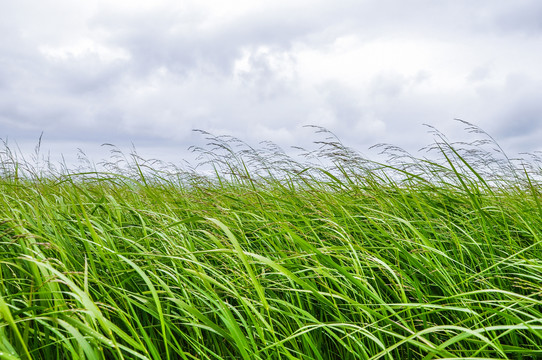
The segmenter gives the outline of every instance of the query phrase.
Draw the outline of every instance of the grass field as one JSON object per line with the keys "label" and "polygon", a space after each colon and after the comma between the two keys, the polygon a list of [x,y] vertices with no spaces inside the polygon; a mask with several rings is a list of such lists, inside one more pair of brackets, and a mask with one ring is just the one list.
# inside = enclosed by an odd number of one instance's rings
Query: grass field
{"label": "grass field", "polygon": [[485,135],[469,125],[481,140],[471,144],[450,144],[438,133],[427,158],[412,156],[394,147],[382,148],[389,158],[385,164],[369,161],[317,128],[324,138],[298,162],[269,143],[256,150],[229,137],[210,137],[206,149],[194,149],[206,163],[207,175],[117,153],[99,169],[67,170],[20,160],[7,148],[3,151],[0,174],[0,359],[277,359],[542,359],[542,171],[536,156],[523,161],[511,160]]}

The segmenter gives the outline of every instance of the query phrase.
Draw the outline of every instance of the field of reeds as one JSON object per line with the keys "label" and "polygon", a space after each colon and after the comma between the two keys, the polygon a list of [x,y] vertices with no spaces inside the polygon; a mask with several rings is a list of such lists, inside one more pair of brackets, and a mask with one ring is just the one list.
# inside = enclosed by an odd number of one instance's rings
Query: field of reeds
{"label": "field of reeds", "polygon": [[113,150],[110,160],[71,171],[64,166],[23,160],[6,146],[0,156],[0,359],[531,359],[542,358],[542,169],[535,153],[511,160],[489,136],[470,124],[465,125],[479,137],[475,143],[453,143],[435,131],[435,142],[417,157],[392,146],[381,146],[387,161],[370,161],[318,127],[315,150],[302,150],[296,161],[271,143],[255,149],[233,138],[202,133],[210,141],[206,147],[193,149],[200,157],[200,169],[182,169]]}

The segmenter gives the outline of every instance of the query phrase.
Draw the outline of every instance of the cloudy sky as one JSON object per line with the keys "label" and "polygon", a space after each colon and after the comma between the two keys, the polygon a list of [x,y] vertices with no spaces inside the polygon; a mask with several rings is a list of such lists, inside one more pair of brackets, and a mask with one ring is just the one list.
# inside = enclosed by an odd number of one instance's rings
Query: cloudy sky
{"label": "cloudy sky", "polygon": [[160,0],[156,1],[130,0],[21,0],[0,2],[0,138],[24,148],[35,145],[42,131],[44,148],[71,157],[79,147],[92,156],[98,156],[102,142],[123,147],[133,143],[142,155],[177,162],[187,148],[202,139],[191,130],[198,128],[217,134],[232,134],[252,144],[268,139],[284,147],[308,144],[316,138],[306,124],[320,125],[336,133],[347,144],[365,152],[371,145],[387,141],[414,151],[432,141],[424,122],[438,127],[452,139],[461,138],[463,126],[452,120],[457,117],[476,124],[492,134],[509,153],[542,150],[542,2],[537,0],[280,0],[270,1],[248,0]]}

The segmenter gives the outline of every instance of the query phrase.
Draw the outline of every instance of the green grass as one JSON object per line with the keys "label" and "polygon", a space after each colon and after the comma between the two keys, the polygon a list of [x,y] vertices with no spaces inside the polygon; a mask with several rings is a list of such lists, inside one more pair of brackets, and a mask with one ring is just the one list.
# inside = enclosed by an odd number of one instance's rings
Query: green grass
{"label": "green grass", "polygon": [[529,359],[542,358],[542,243],[541,170],[535,157],[528,163],[508,159],[494,143],[452,144],[437,132],[437,142],[429,149],[433,159],[414,157],[394,147],[383,148],[390,158],[385,164],[368,161],[330,136],[322,140],[316,150],[305,152],[305,162],[295,161],[270,144],[256,150],[228,137],[209,137],[210,146],[196,150],[213,175],[178,169],[132,155],[79,171],[57,170],[49,164],[21,160],[6,148],[2,155],[0,187],[0,359]]}

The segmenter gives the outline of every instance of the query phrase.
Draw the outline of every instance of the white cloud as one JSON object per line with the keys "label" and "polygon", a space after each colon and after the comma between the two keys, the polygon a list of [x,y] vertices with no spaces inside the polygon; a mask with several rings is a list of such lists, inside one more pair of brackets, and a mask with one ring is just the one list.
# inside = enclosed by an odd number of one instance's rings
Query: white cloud
{"label": "white cloud", "polygon": [[460,134],[451,121],[455,116],[477,123],[517,151],[533,151],[541,147],[535,140],[542,113],[537,99],[542,85],[542,28],[538,20],[542,7],[535,1],[441,1],[417,0],[405,2],[391,0],[375,1],[238,1],[232,2],[202,1],[89,1],[77,4],[66,0],[43,1],[25,0],[3,4],[0,14],[0,65],[0,135],[32,139],[43,130],[56,141],[140,142],[152,147],[189,146],[194,139],[189,130],[196,128],[239,136],[248,141],[274,140],[282,145],[306,145],[310,140],[300,126],[309,123],[325,126],[362,151],[374,143],[386,141],[416,149],[426,144],[422,123],[431,123],[455,135]]}
{"label": "white cloud", "polygon": [[42,45],[38,47],[39,52],[52,61],[67,62],[71,60],[76,60],[91,57],[95,57],[100,61],[104,63],[109,63],[117,61],[125,61],[130,60],[130,56],[127,51],[121,48],[114,48],[103,45],[90,38],[82,38],[77,40],[74,44],[66,46],[58,46]]}

